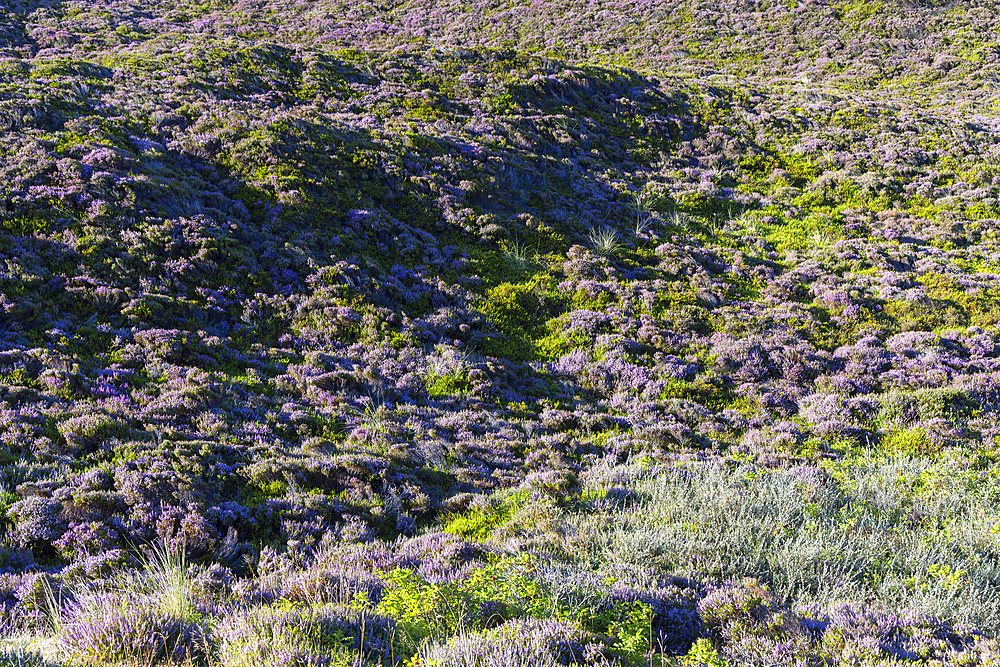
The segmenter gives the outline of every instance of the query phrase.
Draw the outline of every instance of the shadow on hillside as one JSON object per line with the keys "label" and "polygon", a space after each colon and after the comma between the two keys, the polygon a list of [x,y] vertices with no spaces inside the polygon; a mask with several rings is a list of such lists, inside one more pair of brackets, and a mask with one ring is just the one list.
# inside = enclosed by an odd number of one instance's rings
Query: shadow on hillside
{"label": "shadow on hillside", "polygon": [[28,17],[37,10],[61,11],[63,3],[59,0],[50,1],[42,0],[9,0],[0,6],[0,56],[11,58],[33,58],[41,48],[52,46],[57,47],[70,46],[77,41],[75,37],[63,32],[49,36],[50,44],[41,44],[28,33]]}
{"label": "shadow on hillside", "polygon": [[[362,84],[373,91],[371,107],[352,109],[354,116],[334,126],[303,117],[273,120],[267,130],[266,154],[229,155],[230,177],[240,183],[238,198],[249,206],[263,194],[283,202],[281,221],[289,233],[306,230],[339,232],[353,210],[384,211],[390,219],[435,235],[446,232],[476,244],[494,244],[505,238],[545,240],[519,220],[540,220],[572,238],[596,228],[633,222],[629,200],[598,175],[605,165],[640,175],[676,152],[677,144],[705,131],[691,113],[688,93],[632,71],[580,66],[510,51],[430,51],[398,57],[391,68],[377,68],[330,56],[310,63],[309,76],[336,95],[345,81]],[[419,238],[399,229],[362,227],[353,231],[369,244],[362,251],[385,269],[423,251]],[[410,131],[368,129],[368,114],[385,114],[379,105],[407,105]],[[261,176],[273,164],[289,162],[290,155],[307,168],[283,171],[281,191],[260,192]],[[255,59],[275,68],[287,66],[286,57],[275,49],[255,50]],[[410,90],[410,96],[379,99],[375,92],[384,83]]]}
{"label": "shadow on hillside", "polygon": [[[18,186],[68,187],[73,172],[87,173],[83,160],[99,161],[100,177],[71,186],[82,190],[75,202],[101,200],[103,208],[87,212],[83,203],[55,204],[37,198],[3,207],[6,227],[17,236],[42,238],[73,225],[128,229],[131,251],[112,257],[114,242],[90,252],[85,261],[101,281],[136,293],[105,304],[86,289],[48,297],[68,300],[82,315],[120,326],[127,306],[132,320],[166,329],[219,327],[266,321],[264,314],[244,312],[229,304],[199,316],[200,303],[188,303],[192,283],[208,290],[240,289],[249,294],[302,294],[312,265],[353,256],[358,265],[355,285],[380,285],[371,296],[376,304],[430,312],[450,301],[436,289],[428,288],[422,276],[366,282],[373,275],[388,276],[395,266],[432,265],[447,276],[447,253],[498,247],[505,238],[528,242],[541,251],[563,249],[591,230],[635,221],[627,195],[613,189],[601,174],[612,167],[642,178],[690,132],[700,132],[685,94],[629,71],[579,67],[510,52],[468,52],[444,62],[434,53],[411,55],[382,70],[345,58],[330,57],[302,62],[288,49],[259,44],[243,52],[218,55],[232,69],[232,77],[204,82],[192,95],[237,102],[212,105],[215,128],[245,128],[237,132],[191,132],[180,114],[159,113],[150,123],[103,123],[107,137],[64,150],[62,167]],[[108,70],[79,61],[52,63],[52,73],[99,82],[113,94],[118,86]],[[308,112],[318,102],[350,99],[356,83],[371,93],[334,118]],[[92,99],[72,88],[59,111],[66,124],[88,116]],[[50,237],[53,245],[36,249],[53,273],[81,259]],[[389,104],[421,103],[403,131],[381,123]],[[477,89],[456,86],[461,78],[488,82]],[[398,91],[408,86],[420,93],[401,100]],[[490,116],[475,110],[481,105],[498,105]],[[124,103],[106,113],[123,114],[130,108]],[[24,317],[40,317],[26,306]],[[20,229],[25,220],[38,229]],[[258,326],[262,340],[271,335]]]}

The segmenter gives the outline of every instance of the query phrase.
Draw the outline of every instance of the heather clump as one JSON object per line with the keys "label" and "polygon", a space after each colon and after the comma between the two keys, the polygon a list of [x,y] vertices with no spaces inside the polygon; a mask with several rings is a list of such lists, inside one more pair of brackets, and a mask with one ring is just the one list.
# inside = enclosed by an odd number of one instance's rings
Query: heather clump
{"label": "heather clump", "polygon": [[233,610],[221,619],[215,627],[213,639],[217,646],[218,664],[235,666],[250,665],[368,665],[391,664],[392,657],[391,640],[393,627],[380,617],[327,606],[317,608],[299,607],[293,604],[280,604],[276,606]]}
{"label": "heather clump", "polygon": [[174,613],[158,604],[154,600],[96,593],[79,597],[68,608],[62,627],[62,640],[72,658],[93,663],[125,664],[206,664],[209,650],[205,627],[197,622]]}
{"label": "heather clump", "polygon": [[420,650],[415,661],[416,665],[438,665],[456,667],[469,667],[486,664],[502,666],[527,665],[553,665],[614,664],[603,654],[599,645],[586,642],[586,636],[571,626],[555,621],[511,621],[485,633],[461,635],[444,644],[428,645]]}

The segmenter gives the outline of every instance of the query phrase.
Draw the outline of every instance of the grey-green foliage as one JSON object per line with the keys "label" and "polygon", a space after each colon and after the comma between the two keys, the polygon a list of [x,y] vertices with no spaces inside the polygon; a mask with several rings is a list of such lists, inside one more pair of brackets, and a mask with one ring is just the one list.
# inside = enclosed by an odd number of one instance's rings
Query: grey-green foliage
{"label": "grey-green foliage", "polygon": [[48,661],[39,654],[22,648],[16,648],[14,649],[0,649],[0,667],[59,667],[58,663],[53,663]]}
{"label": "grey-green foliage", "polygon": [[[873,598],[898,609],[929,613],[953,622],[972,623],[994,630],[1000,628],[1000,555],[994,530],[996,519],[987,494],[966,494],[958,481],[949,487],[946,473],[929,461],[901,459],[858,466],[839,484],[812,474],[714,466],[698,471],[686,470],[635,483],[636,489],[652,498],[641,506],[624,509],[605,523],[604,560],[659,567],[675,574],[704,578],[754,577],[767,584],[778,597],[789,603],[860,603]],[[914,493],[930,478],[941,479],[941,490],[931,493]]]}
{"label": "grey-green foliage", "polygon": [[522,271],[530,267],[535,261],[536,253],[530,250],[527,244],[515,240],[501,243],[501,251],[504,258],[511,268],[518,271]]}
{"label": "grey-green foliage", "polygon": [[604,228],[589,230],[588,239],[591,249],[599,255],[605,256],[614,255],[620,252],[624,249],[624,245],[619,234],[616,230],[604,227]]}

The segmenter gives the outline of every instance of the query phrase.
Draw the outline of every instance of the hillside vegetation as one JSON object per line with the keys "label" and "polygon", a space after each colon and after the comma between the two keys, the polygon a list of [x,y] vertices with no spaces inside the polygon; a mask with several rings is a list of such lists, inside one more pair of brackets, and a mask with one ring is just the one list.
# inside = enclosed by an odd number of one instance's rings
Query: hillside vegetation
{"label": "hillside vegetation", "polygon": [[1000,10],[994,2],[694,0],[376,1],[0,1],[0,632],[0,665],[104,665],[510,667],[533,665],[683,666],[990,665],[1000,662],[1000,106]]}

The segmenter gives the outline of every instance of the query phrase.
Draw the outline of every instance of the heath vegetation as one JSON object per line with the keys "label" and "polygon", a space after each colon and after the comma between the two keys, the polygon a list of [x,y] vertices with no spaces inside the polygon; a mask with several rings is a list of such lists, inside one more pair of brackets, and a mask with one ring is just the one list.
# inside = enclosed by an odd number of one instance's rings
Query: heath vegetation
{"label": "heath vegetation", "polygon": [[1000,285],[1000,7],[980,0],[540,0],[525,2],[268,0],[0,0],[0,665],[369,667],[988,665],[1000,663]]}

